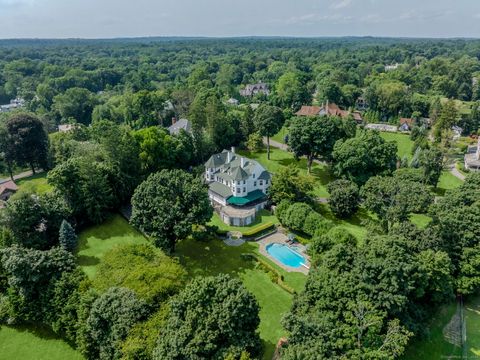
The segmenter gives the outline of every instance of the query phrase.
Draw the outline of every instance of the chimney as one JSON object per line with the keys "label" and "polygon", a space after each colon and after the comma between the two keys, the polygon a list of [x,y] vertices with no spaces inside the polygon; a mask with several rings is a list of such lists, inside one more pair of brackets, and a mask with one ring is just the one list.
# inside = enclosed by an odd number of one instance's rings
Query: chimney
{"label": "chimney", "polygon": [[232,159],[232,157],[231,152],[227,151],[227,163],[230,163]]}
{"label": "chimney", "polygon": [[177,120],[176,117],[172,117],[172,125],[176,123]]}
{"label": "chimney", "polygon": [[231,148],[231,151],[234,155],[235,153],[235,148],[233,145]]}
{"label": "chimney", "polygon": [[477,150],[476,154],[477,160],[480,160],[480,136],[478,139],[477,146]]}
{"label": "chimney", "polygon": [[245,158],[243,157],[241,157],[241,168],[244,168],[245,166]]}

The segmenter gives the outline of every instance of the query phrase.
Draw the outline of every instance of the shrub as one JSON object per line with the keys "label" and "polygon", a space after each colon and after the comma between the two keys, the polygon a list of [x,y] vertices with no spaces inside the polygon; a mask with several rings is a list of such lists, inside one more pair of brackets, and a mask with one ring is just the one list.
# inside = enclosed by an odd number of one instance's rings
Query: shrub
{"label": "shrub", "polygon": [[284,225],[288,227],[293,230],[303,231],[306,218],[313,211],[310,206],[304,203],[295,203],[289,207],[284,216]]}
{"label": "shrub", "polygon": [[303,232],[311,236],[313,236],[317,231],[325,232],[329,230],[332,226],[331,222],[326,219],[318,213],[312,210],[307,216],[305,220],[303,228]]}
{"label": "shrub", "polygon": [[275,225],[271,222],[267,222],[269,223],[262,224],[253,228],[252,229],[245,232],[244,231],[242,236],[252,238],[250,237],[255,237],[261,233],[268,230],[273,229]]}
{"label": "shrub", "polygon": [[283,200],[276,206],[275,210],[275,214],[281,223],[284,224],[285,218],[286,213],[289,208],[292,204],[290,201],[286,200]]}

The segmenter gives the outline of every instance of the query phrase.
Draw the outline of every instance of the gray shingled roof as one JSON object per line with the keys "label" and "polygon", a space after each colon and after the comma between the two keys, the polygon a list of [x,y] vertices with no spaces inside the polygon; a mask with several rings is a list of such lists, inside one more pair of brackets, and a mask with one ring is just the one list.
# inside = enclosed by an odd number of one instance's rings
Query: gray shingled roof
{"label": "gray shingled roof", "polygon": [[218,182],[211,182],[209,185],[209,189],[219,195],[223,197],[223,198],[227,198],[233,195],[231,189],[225,185]]}
{"label": "gray shingled roof", "polygon": [[191,132],[191,126],[189,120],[185,119],[181,119],[177,121],[169,127],[168,126],[168,131],[169,131],[171,135],[175,135],[179,134],[182,129],[189,133]]}

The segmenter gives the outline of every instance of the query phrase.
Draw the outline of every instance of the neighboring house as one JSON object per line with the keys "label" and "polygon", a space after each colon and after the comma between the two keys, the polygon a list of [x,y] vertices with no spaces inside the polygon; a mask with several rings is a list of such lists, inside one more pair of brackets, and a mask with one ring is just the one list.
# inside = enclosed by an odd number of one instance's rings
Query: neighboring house
{"label": "neighboring house", "polygon": [[385,66],[385,71],[390,71],[395,70],[401,65],[397,63],[394,64],[388,65]]}
{"label": "neighboring house", "polygon": [[465,155],[464,160],[465,168],[472,171],[480,171],[480,138],[479,136],[478,141],[476,146],[469,146],[466,154]]}
{"label": "neighboring house", "polygon": [[8,112],[15,109],[20,108],[22,108],[25,104],[25,100],[21,98],[16,98],[12,100],[11,100],[9,104],[1,105],[0,106],[0,112]]}
{"label": "neighboring house", "polygon": [[188,133],[191,133],[191,125],[188,119],[181,119],[177,121],[175,117],[172,120],[172,124],[168,129],[169,133],[172,135],[178,135],[182,129]]}
{"label": "neighboring house", "polygon": [[400,118],[399,123],[400,123],[399,130],[400,131],[404,132],[408,132],[412,130],[413,127],[415,122],[414,119],[410,118]]}
{"label": "neighboring house", "polygon": [[359,97],[356,101],[356,102],[355,106],[357,110],[361,110],[364,111],[368,109],[368,104],[365,98],[363,97]]}
{"label": "neighboring house", "polygon": [[302,106],[300,110],[296,114],[296,116],[337,116],[345,118],[351,114],[355,120],[360,123],[364,121],[360,113],[361,112],[356,111],[352,113],[348,112],[350,111],[343,110],[337,105],[334,103],[329,103],[327,100],[327,103],[320,106]]}
{"label": "neighboring house", "polygon": [[398,128],[397,126],[385,124],[375,124],[371,123],[364,126],[366,127],[364,128],[368,129],[380,131],[389,132],[397,132]]}
{"label": "neighboring house", "polygon": [[67,132],[71,131],[77,127],[77,124],[60,124],[62,125],[58,125],[58,131],[61,132]]}
{"label": "neighboring house", "polygon": [[453,132],[453,140],[458,140],[461,136],[463,132],[463,128],[462,128],[458,126],[454,125],[451,129]]}
{"label": "neighboring house", "polygon": [[255,219],[257,212],[265,207],[267,199],[267,191],[271,184],[271,177],[270,173],[256,161],[237,155],[233,147],[230,151],[224,150],[220,153],[212,155],[209,160],[205,163],[205,179],[209,187],[208,193],[212,204],[216,211],[224,222],[229,225],[238,226],[246,226],[252,223]]}
{"label": "neighboring house", "polygon": [[239,105],[239,100],[238,100],[234,98],[229,98],[231,99],[227,100],[227,103],[230,105],[236,106]]}
{"label": "neighboring house", "polygon": [[258,94],[263,94],[268,96],[270,93],[269,86],[265,83],[258,83],[256,84],[248,84],[245,88],[245,89],[240,90],[240,95],[245,97],[249,97],[254,96]]}
{"label": "neighboring house", "polygon": [[18,191],[18,186],[13,181],[9,180],[0,184],[0,202],[4,202],[8,201],[11,196]]}

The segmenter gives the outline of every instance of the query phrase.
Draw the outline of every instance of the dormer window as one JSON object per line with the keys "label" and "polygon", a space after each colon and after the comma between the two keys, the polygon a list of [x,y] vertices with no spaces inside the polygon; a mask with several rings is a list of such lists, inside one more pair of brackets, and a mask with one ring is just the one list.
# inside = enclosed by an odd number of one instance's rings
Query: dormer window
{"label": "dormer window", "polygon": [[255,178],[255,173],[253,173],[253,178]]}

